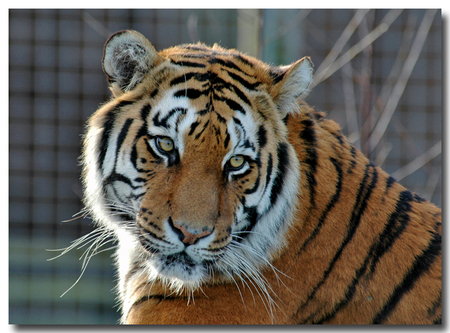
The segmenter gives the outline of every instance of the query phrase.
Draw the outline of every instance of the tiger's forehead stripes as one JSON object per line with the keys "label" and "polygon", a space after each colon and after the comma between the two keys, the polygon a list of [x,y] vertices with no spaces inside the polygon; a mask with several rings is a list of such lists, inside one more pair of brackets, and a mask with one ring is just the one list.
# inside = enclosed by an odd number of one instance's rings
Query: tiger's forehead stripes
{"label": "tiger's forehead stripes", "polygon": [[[219,64],[226,70],[233,70],[249,77],[254,77],[255,70],[254,65],[251,61],[246,59],[238,52],[231,50],[224,50],[212,49],[198,45],[195,46],[191,45],[181,45],[181,46],[167,50],[167,56],[171,58],[172,63],[178,64],[184,66],[205,68],[207,64],[211,65],[215,64]],[[166,55],[164,51],[161,54]],[[238,66],[235,62],[239,62]],[[187,50],[191,51],[190,54]],[[229,59],[233,59],[233,62]]]}

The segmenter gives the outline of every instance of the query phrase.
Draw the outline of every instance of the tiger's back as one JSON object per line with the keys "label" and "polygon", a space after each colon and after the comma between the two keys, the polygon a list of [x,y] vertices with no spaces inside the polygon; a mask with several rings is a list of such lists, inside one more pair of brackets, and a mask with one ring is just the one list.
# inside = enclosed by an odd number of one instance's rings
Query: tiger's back
{"label": "tiger's back", "polygon": [[[290,252],[296,255],[292,259],[299,268],[300,281],[308,281],[308,272],[317,271],[313,280],[297,289],[298,294],[303,293],[303,298],[291,318],[291,323],[319,323],[342,324],[349,323],[422,324],[440,321],[441,291],[441,213],[438,208],[403,187],[378,167],[371,163],[342,136],[336,123],[323,118],[323,114],[318,113],[306,106],[298,119],[290,119],[288,123],[290,138],[298,154],[303,175],[300,206],[296,220],[306,221],[296,240],[291,242]],[[287,260],[281,259],[280,265]]]}
{"label": "tiger's back", "polygon": [[275,68],[234,51],[195,45],[177,47],[157,53],[143,36],[134,32],[122,32],[112,37],[105,48],[104,69],[112,83],[113,99],[91,118],[84,148],[84,181],[87,205],[100,225],[114,231],[119,243],[117,258],[123,324],[301,324],[318,323],[341,324],[418,324],[441,323],[441,213],[438,208],[404,188],[351,145],[341,133],[338,125],[299,99],[304,97],[311,79],[312,69],[308,58],[289,66]]}

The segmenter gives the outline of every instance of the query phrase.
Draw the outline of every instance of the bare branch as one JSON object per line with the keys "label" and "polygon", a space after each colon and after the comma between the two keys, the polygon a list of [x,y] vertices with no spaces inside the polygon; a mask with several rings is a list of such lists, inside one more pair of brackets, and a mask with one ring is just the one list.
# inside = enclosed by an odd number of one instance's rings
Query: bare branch
{"label": "bare branch", "polygon": [[320,77],[316,75],[314,79],[316,86],[323,81],[333,74],[367,47],[388,30],[390,26],[401,13],[403,11],[398,9],[394,9],[389,11],[383,19],[381,23],[365,37],[356,44],[351,48],[343,55],[338,59],[331,64],[327,69]]}
{"label": "bare branch", "polygon": [[374,160],[375,164],[382,166],[393,147],[392,143],[388,142],[385,142],[383,146],[379,153],[377,155]]}
{"label": "bare branch", "polygon": [[382,112],[391,93],[397,77],[399,76],[403,64],[408,54],[413,40],[416,23],[416,16],[410,12],[405,28],[397,55],[391,70],[383,85],[383,86],[379,95],[376,99],[371,112],[373,119],[367,119],[362,128],[367,130],[369,133],[373,131],[373,128],[376,124]]}
{"label": "bare branch", "polygon": [[109,38],[112,34],[112,32],[108,30],[104,24],[103,24],[87,11],[83,11],[83,20],[93,29],[101,36],[105,38]]}
{"label": "bare branch", "polygon": [[318,68],[316,72],[315,80],[318,82],[322,81],[323,76],[330,66],[336,59],[341,52],[344,47],[365,16],[369,11],[368,9],[358,9],[355,14],[346,27],[338,39],[333,47],[324,60]]}
{"label": "bare branch", "polygon": [[425,14],[417,33],[416,37],[407,58],[404,63],[401,73],[386,104],[381,116],[378,121],[373,131],[369,140],[369,149],[373,150],[379,142],[385,131],[393,115],[407,83],[419,56],[426,39],[429,30],[437,10],[428,10]]}
{"label": "bare branch", "polygon": [[[347,124],[347,132],[351,134],[354,133],[359,133],[357,112],[356,107],[356,102],[354,89],[352,69],[350,64],[346,64],[341,72],[342,73],[343,91]],[[356,148],[360,149],[359,141],[356,145]],[[355,139],[354,134],[351,139]],[[352,142],[355,143],[356,140]],[[358,137],[359,140],[359,134]]]}
{"label": "bare branch", "polygon": [[427,163],[436,157],[441,154],[442,148],[442,141],[440,141],[423,154],[418,157],[403,167],[392,173],[392,177],[398,180],[400,180],[413,173],[422,167]]}

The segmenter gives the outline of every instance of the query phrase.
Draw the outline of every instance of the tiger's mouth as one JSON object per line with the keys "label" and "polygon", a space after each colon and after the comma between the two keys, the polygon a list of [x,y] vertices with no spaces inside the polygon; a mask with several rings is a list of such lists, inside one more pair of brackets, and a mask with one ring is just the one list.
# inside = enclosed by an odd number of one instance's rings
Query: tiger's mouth
{"label": "tiger's mouth", "polygon": [[217,261],[221,255],[212,254],[207,257],[200,255],[200,249],[190,246],[180,249],[176,252],[169,251],[170,245],[165,249],[159,249],[146,238],[139,237],[140,244],[142,248],[148,255],[144,263],[152,272],[153,277],[155,272],[157,277],[170,283],[176,282],[184,284],[185,286],[194,287],[198,286],[202,282],[210,278],[210,272],[215,269],[217,265]]}

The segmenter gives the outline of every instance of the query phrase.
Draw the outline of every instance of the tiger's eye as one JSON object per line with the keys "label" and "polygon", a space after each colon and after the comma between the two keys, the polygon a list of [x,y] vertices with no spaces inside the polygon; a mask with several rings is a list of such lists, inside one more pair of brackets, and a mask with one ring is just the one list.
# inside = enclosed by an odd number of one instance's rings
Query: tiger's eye
{"label": "tiger's eye", "polygon": [[173,151],[174,147],[174,143],[170,138],[166,137],[160,137],[162,138],[158,138],[158,144],[161,149],[166,152],[170,152]]}
{"label": "tiger's eye", "polygon": [[241,155],[237,155],[232,157],[231,158],[229,161],[230,165],[234,168],[239,168],[243,165],[245,160],[243,156]]}

